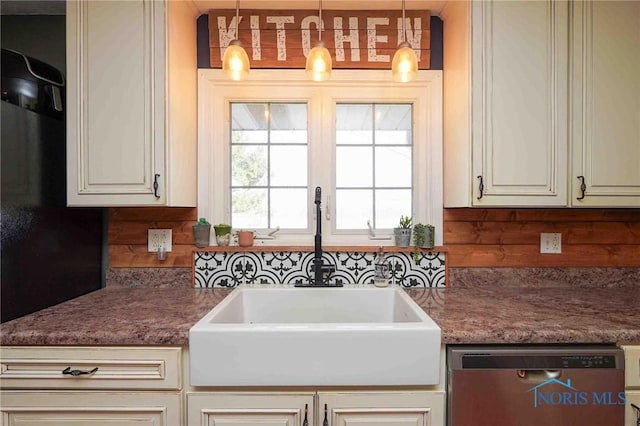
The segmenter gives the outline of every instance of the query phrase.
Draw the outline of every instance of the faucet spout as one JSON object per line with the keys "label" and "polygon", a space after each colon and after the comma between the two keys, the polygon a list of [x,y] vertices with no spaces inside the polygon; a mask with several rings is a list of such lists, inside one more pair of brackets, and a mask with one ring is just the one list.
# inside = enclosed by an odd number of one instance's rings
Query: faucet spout
{"label": "faucet spout", "polygon": [[314,240],[314,261],[313,265],[314,271],[314,285],[321,285],[323,282],[323,273],[322,268],[323,264],[322,253],[322,240],[321,221],[322,217],[321,212],[321,187],[317,186],[315,189],[316,222],[316,232]]}
{"label": "faucet spout", "polygon": [[325,273],[329,273],[335,271],[335,267],[332,265],[324,265],[322,245],[322,231],[321,222],[322,218],[321,209],[321,200],[322,194],[321,187],[317,186],[315,190],[316,225],[316,231],[314,239],[314,255],[312,267],[313,269],[313,273],[309,283],[299,283],[294,285],[297,287],[342,287],[342,284],[336,283],[330,283],[326,281],[324,277]]}

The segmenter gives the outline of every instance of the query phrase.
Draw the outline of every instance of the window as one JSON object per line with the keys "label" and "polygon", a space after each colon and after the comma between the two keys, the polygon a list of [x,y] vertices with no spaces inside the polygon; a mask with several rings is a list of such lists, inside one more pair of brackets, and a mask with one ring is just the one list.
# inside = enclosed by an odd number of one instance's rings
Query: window
{"label": "window", "polygon": [[392,82],[388,71],[335,70],[330,81],[319,83],[309,81],[301,70],[252,70],[248,82],[231,82],[218,70],[200,70],[199,90],[198,199],[198,214],[214,222],[230,222],[235,229],[253,229],[261,237],[279,228],[273,240],[262,240],[264,244],[285,245],[312,244],[316,221],[314,204],[315,186],[321,186],[323,195],[321,224],[324,244],[351,244],[368,245],[393,244],[391,234],[401,215],[411,215],[415,222],[430,223],[436,225],[436,243],[442,242],[442,115],[441,71],[421,71],[417,81],[406,84]]}
{"label": "window", "polygon": [[335,106],[336,124],[335,142],[336,158],[335,174],[336,178],[336,229],[367,229],[367,220],[374,229],[390,229],[395,226],[400,215],[412,215],[412,104],[384,104],[380,103],[358,104],[339,103]]}
{"label": "window", "polygon": [[302,103],[255,103],[233,102],[231,106],[231,155],[231,223],[234,228],[255,229],[266,229],[287,224],[287,228],[296,229],[307,229],[307,160],[308,156],[307,125],[307,105]]}

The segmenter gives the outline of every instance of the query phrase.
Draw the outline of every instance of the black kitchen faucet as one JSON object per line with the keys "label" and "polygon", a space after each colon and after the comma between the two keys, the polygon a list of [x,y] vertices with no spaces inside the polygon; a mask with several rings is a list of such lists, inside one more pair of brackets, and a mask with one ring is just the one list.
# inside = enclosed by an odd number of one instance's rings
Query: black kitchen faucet
{"label": "black kitchen faucet", "polygon": [[295,287],[342,287],[342,283],[330,283],[328,279],[325,279],[325,275],[335,271],[335,265],[324,265],[324,261],[322,257],[323,252],[322,248],[321,215],[321,187],[317,186],[315,190],[316,226],[316,231],[314,241],[314,257],[312,266],[313,268],[313,273],[308,283],[301,283],[295,284]]}

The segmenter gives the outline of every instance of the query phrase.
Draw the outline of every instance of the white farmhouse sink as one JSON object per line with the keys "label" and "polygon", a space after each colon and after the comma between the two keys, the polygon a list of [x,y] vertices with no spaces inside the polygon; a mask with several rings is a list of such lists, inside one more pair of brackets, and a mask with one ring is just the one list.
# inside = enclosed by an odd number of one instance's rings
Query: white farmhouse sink
{"label": "white farmhouse sink", "polygon": [[356,385],[426,385],[439,383],[441,335],[440,327],[400,288],[300,288],[286,287],[266,288],[242,287],[236,289],[189,330],[189,345],[191,384],[195,386],[291,386]]}

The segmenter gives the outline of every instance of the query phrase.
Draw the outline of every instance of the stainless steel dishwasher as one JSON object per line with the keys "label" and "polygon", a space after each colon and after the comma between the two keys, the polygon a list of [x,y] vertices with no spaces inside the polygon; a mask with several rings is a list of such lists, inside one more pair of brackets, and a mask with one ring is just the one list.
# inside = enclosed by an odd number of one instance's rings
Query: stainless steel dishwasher
{"label": "stainless steel dishwasher", "polygon": [[624,390],[624,352],[615,346],[604,345],[586,346],[460,346],[447,347],[448,426],[623,426],[625,401]]}

